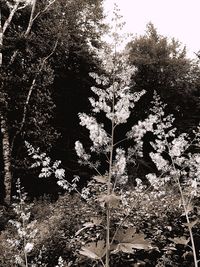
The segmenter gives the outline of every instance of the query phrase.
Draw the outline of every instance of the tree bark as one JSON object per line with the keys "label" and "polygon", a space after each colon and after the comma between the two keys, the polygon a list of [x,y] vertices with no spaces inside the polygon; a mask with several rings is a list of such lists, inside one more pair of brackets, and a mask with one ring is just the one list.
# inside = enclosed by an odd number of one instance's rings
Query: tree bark
{"label": "tree bark", "polygon": [[[5,97],[3,91],[0,97],[0,128],[2,140],[2,152],[3,162],[4,178],[4,182],[5,196],[4,200],[5,204],[10,205],[11,199],[11,186],[12,182],[11,163],[11,159],[10,144],[8,126],[5,114],[4,112],[6,100],[5,101]],[[3,26],[2,24],[1,17],[1,9],[0,12],[0,70],[1,68],[3,63],[2,62],[2,57],[3,59],[2,52],[3,40],[4,34],[12,19],[18,7],[19,3],[17,3],[11,11],[8,18],[5,22]],[[3,87],[2,85],[1,90]]]}
{"label": "tree bark", "polygon": [[2,152],[3,156],[4,172],[4,178],[5,196],[5,200],[4,198],[5,203],[9,205],[11,201],[11,185],[12,181],[11,164],[10,145],[9,137],[8,126],[4,114],[3,116],[3,112],[1,112],[0,117],[0,124],[2,139]]}
{"label": "tree bark", "polygon": [[2,54],[3,40],[3,29],[1,19],[1,7],[0,9],[0,68],[2,65]]}

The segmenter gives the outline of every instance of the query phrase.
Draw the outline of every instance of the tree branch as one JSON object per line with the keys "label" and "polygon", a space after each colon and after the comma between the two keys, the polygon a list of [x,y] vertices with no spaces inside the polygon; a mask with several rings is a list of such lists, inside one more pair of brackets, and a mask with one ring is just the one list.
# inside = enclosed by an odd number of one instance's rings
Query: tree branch
{"label": "tree branch", "polygon": [[11,22],[14,15],[17,10],[19,5],[19,1],[17,1],[11,10],[9,15],[3,26],[2,33],[4,34]]}
{"label": "tree branch", "polygon": [[33,23],[39,16],[47,11],[51,5],[53,5],[56,0],[52,0],[43,10],[38,12],[32,20]]}
{"label": "tree branch", "polygon": [[[49,8],[56,0],[51,1],[42,11],[40,11],[34,16],[37,0],[33,0],[33,2],[30,16],[28,25],[25,34],[24,32],[24,37],[27,38],[30,33],[32,26],[34,22],[38,17],[40,15],[43,13],[45,13]],[[13,54],[10,61],[9,65],[11,65],[14,61],[18,53],[18,50],[16,50]]]}
{"label": "tree branch", "polygon": [[28,26],[24,35],[26,38],[28,36],[31,30],[33,23],[34,20],[33,19],[34,14],[37,0],[33,0],[32,6],[31,13],[29,20]]}

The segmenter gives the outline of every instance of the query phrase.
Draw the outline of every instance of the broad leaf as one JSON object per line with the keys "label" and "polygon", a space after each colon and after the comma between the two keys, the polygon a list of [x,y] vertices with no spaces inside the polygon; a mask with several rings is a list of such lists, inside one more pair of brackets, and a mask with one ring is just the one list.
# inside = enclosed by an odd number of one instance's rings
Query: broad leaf
{"label": "broad leaf", "polygon": [[169,238],[169,240],[175,243],[175,244],[186,245],[187,245],[190,239],[191,238],[186,239],[183,235],[182,237]]}
{"label": "broad leaf", "polygon": [[186,227],[192,228],[198,223],[198,219],[189,223],[183,223],[183,225],[188,226]]}
{"label": "broad leaf", "polygon": [[87,222],[83,224],[84,227],[79,230],[75,233],[75,236],[79,235],[82,231],[88,228],[92,228],[92,227],[100,225],[102,221],[103,220],[97,217],[92,217],[90,222]]}
{"label": "broad leaf", "polygon": [[104,175],[105,176],[97,175],[99,176],[94,176],[93,179],[99,183],[106,184],[108,180],[108,176]]}
{"label": "broad leaf", "polygon": [[116,194],[113,193],[109,195],[101,195],[98,199],[98,200],[100,203],[100,205],[104,207],[106,203],[107,205],[109,202],[110,208],[117,208],[119,206],[121,199],[121,197],[116,195]]}
{"label": "broad leaf", "polygon": [[126,230],[121,230],[116,234],[115,241],[117,241],[119,243],[114,246],[114,250],[113,253],[118,253],[116,252],[121,251],[125,253],[133,253],[135,249],[141,249],[146,250],[151,249],[153,248],[150,242],[151,241],[149,241],[145,239],[145,235],[142,233],[136,233],[136,229],[135,228],[131,228]]}
{"label": "broad leaf", "polygon": [[96,243],[97,242],[92,242],[87,244],[83,247],[81,249],[79,252],[80,254],[85,256],[91,259],[99,260],[100,259],[104,256],[106,251],[105,246],[105,241],[103,240],[101,240]]}

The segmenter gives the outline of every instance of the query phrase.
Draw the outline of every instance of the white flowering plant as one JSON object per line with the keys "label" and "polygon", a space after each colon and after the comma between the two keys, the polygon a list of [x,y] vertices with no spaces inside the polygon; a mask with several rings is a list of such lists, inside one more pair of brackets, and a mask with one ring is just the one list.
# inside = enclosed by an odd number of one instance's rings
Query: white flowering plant
{"label": "white flowering plant", "polygon": [[[152,248],[152,246],[143,233],[136,233],[136,229],[132,227],[124,232],[123,225],[123,221],[120,217],[116,218],[115,214],[120,215],[124,214],[123,192],[122,188],[126,184],[128,179],[127,170],[127,151],[120,144],[128,137],[124,136],[121,140],[117,140],[116,133],[118,126],[127,123],[136,102],[140,100],[145,91],[133,92],[130,87],[130,80],[135,68],[128,66],[128,61],[125,53],[117,53],[117,47],[121,40],[119,35],[115,32],[113,35],[114,41],[114,51],[107,48],[101,53],[102,67],[104,70],[104,75],[99,75],[95,73],[90,73],[90,75],[95,81],[96,85],[91,88],[94,96],[89,98],[91,106],[91,114],[79,113],[80,125],[86,127],[89,133],[89,137],[92,144],[89,149],[86,150],[80,141],[76,141],[75,148],[80,163],[86,165],[94,169],[97,173],[88,184],[87,188],[84,188],[83,193],[88,203],[99,205],[103,218],[99,224],[106,229],[103,239],[101,235],[95,242],[90,242],[81,248],[80,254],[96,261],[100,261],[103,266],[109,267],[111,254],[123,253],[132,254],[136,248],[147,250]],[[104,159],[104,166],[108,165],[103,174],[100,170],[99,162],[92,162],[94,154]],[[98,224],[94,223],[89,223],[89,228]],[[104,116],[104,124],[98,121]],[[116,11],[116,24],[118,19],[117,9]],[[82,230],[89,229],[84,226]],[[120,22],[116,27],[121,27]],[[132,238],[128,237],[129,234]]]}
{"label": "white flowering plant", "polygon": [[[106,256],[106,235],[108,210],[109,205],[110,231],[110,258],[120,261],[121,253],[131,254],[133,261],[138,254],[138,249],[144,251],[153,250],[158,250],[158,247],[152,246],[152,243],[159,244],[161,258],[154,261],[155,266],[161,266],[167,262],[174,264],[173,255],[176,251],[176,246],[184,245],[187,248],[182,256],[189,255],[190,248],[194,249],[194,244],[189,245],[193,237],[192,229],[194,231],[199,224],[193,212],[194,207],[192,201],[199,196],[198,188],[199,184],[199,153],[193,152],[192,154],[189,149],[193,146],[199,147],[199,128],[190,135],[188,134],[178,134],[176,130],[173,126],[174,119],[172,115],[165,116],[163,105],[158,95],[155,92],[151,113],[148,118],[134,126],[127,134],[127,138],[134,139],[137,147],[133,147],[128,155],[124,148],[119,146],[120,142],[113,143],[112,158],[112,167],[107,170],[102,174],[98,169],[98,164],[91,162],[92,156],[95,153],[103,155],[108,163],[109,162],[111,150],[112,139],[110,134],[103,128],[98,132],[98,127],[91,128],[97,130],[94,135],[98,137],[102,132],[107,134],[110,143],[107,146],[99,137],[94,139],[99,141],[90,147],[90,153],[86,152],[81,142],[77,141],[75,145],[76,150],[81,163],[88,165],[97,171],[97,175],[93,176],[91,180],[81,193],[81,197],[87,201],[88,207],[84,209],[86,217],[88,209],[90,215],[94,209],[95,217],[87,218],[81,220],[83,227],[79,229],[71,239],[71,242],[76,250],[81,244],[80,254],[89,258],[94,261],[98,261],[104,266],[106,266],[105,260]],[[130,155],[142,156],[142,140],[145,134],[151,130],[155,136],[155,141],[150,144],[154,147],[154,152],[149,153],[158,170],[158,174],[152,173],[147,173],[146,178],[149,182],[149,187],[143,184],[141,179],[137,178],[134,190],[130,191],[124,185],[127,180],[127,161]],[[49,173],[55,174],[56,170],[52,166],[51,160],[45,160],[46,154],[35,153],[30,146],[30,153],[40,155],[33,158],[40,163],[42,168],[49,166]],[[177,236],[174,229],[172,218],[174,218],[176,227],[182,235]],[[110,194],[107,194],[109,174],[110,176]],[[77,251],[75,254],[77,258],[76,263],[72,263],[77,267],[79,263]],[[143,227],[144,223],[150,225],[144,232]],[[142,232],[151,237],[151,243]],[[183,216],[186,216],[186,223],[182,220]],[[164,235],[164,231],[168,233],[168,238]],[[91,127],[86,124],[89,131],[90,133]],[[189,239],[187,229],[189,229],[190,238]],[[181,218],[182,224],[178,225]],[[181,213],[181,207],[185,209]],[[129,240],[126,236],[132,236]],[[198,262],[196,254],[195,262]],[[179,192],[181,197],[176,193]],[[176,220],[173,216],[177,216]],[[60,169],[59,164],[57,169]]]}
{"label": "white flowering plant", "polygon": [[65,171],[66,170],[61,167],[61,161],[59,160],[52,162],[51,158],[45,153],[41,153],[38,147],[36,150],[30,143],[26,141],[25,143],[26,149],[27,147],[28,154],[34,161],[34,162],[31,166],[31,168],[40,168],[40,171],[39,178],[46,178],[51,176],[54,175],[57,180],[57,184],[69,192],[73,191],[74,190],[79,193],[77,189],[77,184],[80,178],[79,176],[74,176],[71,182],[70,182],[66,179],[65,178]]}
{"label": "white flowering plant", "polygon": [[[139,94],[133,94],[128,87],[129,74],[131,73],[130,69],[126,71],[127,75],[125,82],[118,72],[122,69],[115,67],[113,72],[109,69],[111,76],[105,77],[93,73],[91,76],[96,80],[97,87],[92,87],[92,91],[96,94],[97,98],[89,98],[93,115],[79,114],[80,124],[89,130],[89,137],[93,144],[90,148],[90,153],[85,150],[81,142],[77,141],[75,145],[76,152],[82,164],[88,165],[96,170],[98,175],[93,177],[93,181],[88,184],[86,197],[90,201],[99,203],[101,207],[105,209],[106,215],[106,235],[105,248],[101,242],[95,245],[91,243],[87,246],[82,248],[81,254],[93,259],[100,260],[102,265],[109,266],[109,261],[110,253],[122,252],[131,253],[132,251],[119,245],[113,249],[113,243],[118,242],[114,239],[122,226],[126,225],[125,220],[134,213],[132,213],[138,199],[145,199],[145,202],[161,200],[166,201],[173,192],[176,196],[179,191],[180,197],[179,205],[174,199],[176,204],[183,208],[183,214],[186,219],[186,224],[183,224],[183,228],[187,227],[189,232],[189,238],[185,239],[186,232],[183,237],[171,238],[171,249],[174,250],[174,245],[181,244],[187,245],[190,241],[195,265],[197,267],[198,261],[192,229],[198,224],[198,219],[194,218],[194,214],[190,215],[193,209],[192,202],[195,197],[199,197],[199,153],[191,153],[190,150],[192,146],[199,147],[200,141],[200,128],[198,128],[190,134],[186,133],[177,134],[177,129],[173,127],[174,117],[170,114],[166,116],[164,110],[165,106],[156,92],[154,94],[150,115],[143,121],[139,121],[127,134],[127,138],[135,140],[135,147],[129,150],[129,155],[120,145],[121,141],[115,141],[115,132],[118,125],[126,123],[134,104],[143,95],[143,91]],[[122,189],[127,180],[126,165],[130,154],[141,158],[143,155],[143,138],[147,132],[152,132],[155,138],[155,142],[151,142],[154,152],[150,152],[150,157],[157,169],[157,173],[149,173],[145,176],[149,183],[149,187],[143,186],[141,180],[137,178],[137,185],[133,194],[126,198],[126,194]],[[108,164],[108,168],[106,172],[102,174],[98,169],[98,165],[91,163],[92,155],[94,153],[105,155],[105,160]],[[118,226],[115,233],[111,230],[112,221],[116,214],[123,215],[117,211],[121,204],[126,214],[124,219],[117,222]],[[110,133],[102,123],[98,124],[97,120],[94,115],[99,113],[104,114],[106,118],[110,121]],[[116,66],[122,66],[116,61],[122,59],[116,54],[113,56]],[[129,248],[134,249],[134,245],[129,244]],[[117,80],[111,75],[116,74]],[[148,248],[153,247],[149,244],[146,244]],[[105,263],[101,260],[105,257]],[[109,77],[112,78],[109,84]],[[148,192],[147,198],[144,196]],[[91,256],[91,252],[96,255]],[[114,235],[111,239],[111,233]]]}
{"label": "white flowering plant", "polygon": [[23,189],[20,184],[20,180],[18,179],[16,184],[17,190],[17,196],[15,196],[15,202],[11,205],[13,205],[13,209],[17,217],[15,220],[9,219],[9,223],[15,228],[17,235],[15,239],[12,239],[8,238],[7,241],[10,247],[13,251],[13,259],[10,261],[14,264],[21,266],[25,266],[28,267],[28,255],[30,254],[34,247],[34,242],[37,232],[36,225],[37,221],[36,220],[32,220],[30,219],[31,215],[30,211],[32,207],[32,204],[28,204],[24,201],[26,201],[26,193],[23,192]]}
{"label": "white flowering plant", "polygon": [[157,93],[154,93],[153,107],[151,109],[151,113],[148,118],[141,122],[139,120],[138,124],[133,126],[132,129],[128,134],[128,138],[133,138],[137,143],[137,150],[139,155],[142,156],[142,137],[148,132],[152,132],[155,137],[155,141],[151,143],[151,144],[155,151],[150,153],[150,157],[156,166],[160,176],[154,173],[147,174],[146,177],[153,189],[155,196],[165,198],[169,192],[169,188],[173,189],[174,194],[180,193],[180,200],[179,204],[183,209],[186,220],[186,224],[182,226],[187,226],[189,233],[189,239],[185,240],[182,236],[180,239],[172,239],[170,240],[176,244],[183,244],[187,245],[191,241],[191,247],[194,259],[194,263],[196,267],[198,266],[198,262],[192,229],[198,224],[198,218],[191,214],[194,210],[193,200],[199,197],[200,174],[199,170],[200,166],[200,156],[199,152],[195,152],[195,147],[197,150],[200,146],[200,127],[198,127],[190,133],[184,133],[178,134],[177,129],[173,127],[174,118],[173,115],[169,115],[165,116],[164,107],[165,107]]}

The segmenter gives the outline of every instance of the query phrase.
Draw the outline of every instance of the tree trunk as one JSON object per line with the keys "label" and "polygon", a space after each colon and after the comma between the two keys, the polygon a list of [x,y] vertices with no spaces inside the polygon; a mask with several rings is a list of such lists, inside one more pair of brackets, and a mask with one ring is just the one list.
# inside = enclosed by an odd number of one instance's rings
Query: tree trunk
{"label": "tree trunk", "polygon": [[[4,200],[5,204],[9,205],[11,201],[11,184],[12,182],[11,165],[10,146],[8,128],[7,122],[5,118],[6,118],[3,112],[4,107],[5,103],[4,95],[3,92],[0,96],[0,103],[1,107],[0,114],[0,128],[2,140],[2,154],[3,162],[4,182],[5,195]],[[3,39],[3,35],[12,18],[14,13],[10,14],[9,18],[2,27],[1,16],[1,9],[0,11],[0,69],[2,66],[2,53]]]}
{"label": "tree trunk", "polygon": [[1,7],[0,9],[0,68],[2,65],[2,54],[3,40],[3,30],[1,20]]}
{"label": "tree trunk", "polygon": [[8,129],[8,126],[5,117],[4,117],[2,112],[1,111],[0,118],[0,126],[2,138],[2,151],[3,157],[4,173],[4,177],[5,195],[5,203],[9,205],[11,201],[11,185],[12,181],[11,164],[10,145]]}

